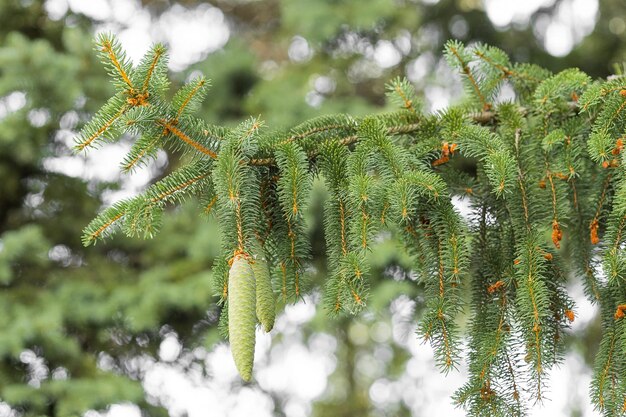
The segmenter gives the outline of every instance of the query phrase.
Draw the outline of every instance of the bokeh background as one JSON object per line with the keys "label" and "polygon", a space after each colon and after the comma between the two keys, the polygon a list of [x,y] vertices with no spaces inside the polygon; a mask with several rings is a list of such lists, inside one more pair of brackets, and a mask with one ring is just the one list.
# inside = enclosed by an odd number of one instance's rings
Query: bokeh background
{"label": "bokeh background", "polygon": [[[308,219],[314,254],[309,295],[301,302],[285,309],[271,335],[258,334],[255,383],[241,384],[226,345],[219,337],[216,327],[219,312],[211,283],[211,266],[220,246],[216,223],[201,217],[194,201],[168,212],[161,234],[151,242],[119,237],[85,250],[80,243],[81,230],[102,207],[136,193],[184,162],[177,153],[162,152],[153,163],[131,176],[120,175],[118,167],[133,138],[124,138],[87,155],[74,155],[71,149],[75,133],[113,91],[92,47],[95,32],[110,31],[118,35],[131,58],[137,61],[153,41],[168,44],[173,88],[200,71],[210,78],[213,86],[200,114],[210,122],[231,125],[250,115],[261,115],[270,126],[288,126],[318,114],[344,112],[359,115],[384,109],[384,83],[399,74],[408,77],[424,97],[429,111],[439,110],[461,96],[460,82],[441,59],[442,44],[452,37],[468,42],[482,41],[505,49],[515,61],[531,61],[556,71],[575,65],[596,78],[623,70],[626,59],[626,0],[226,0],[200,1],[129,0],[0,0],[0,417],[12,416],[181,416],[463,416],[448,397],[464,381],[464,366],[444,377],[435,370],[430,347],[420,343],[414,331],[423,305],[423,290],[415,281],[405,254],[393,240],[382,239],[372,254],[372,294],[365,314],[330,320],[317,304],[325,270],[321,210],[326,191],[317,185]],[[570,348],[562,366],[552,372],[551,401],[532,409],[531,416],[593,416],[587,390],[600,331],[595,309],[585,301],[575,276],[570,289],[578,303],[576,320],[566,342]]]}

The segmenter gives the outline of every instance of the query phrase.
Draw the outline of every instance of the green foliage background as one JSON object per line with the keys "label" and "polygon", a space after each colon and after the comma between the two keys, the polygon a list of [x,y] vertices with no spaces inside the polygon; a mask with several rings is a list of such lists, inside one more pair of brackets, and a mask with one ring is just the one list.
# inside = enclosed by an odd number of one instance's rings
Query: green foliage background
{"label": "green foliage background", "polygon": [[[167,214],[159,239],[144,241],[116,238],[105,244],[83,249],[79,233],[101,206],[102,198],[119,188],[118,182],[88,181],[49,170],[51,157],[72,158],[70,148],[72,135],[113,91],[92,50],[93,32],[100,23],[70,10],[61,20],[50,20],[42,1],[0,0],[0,101],[16,94],[25,100],[24,107],[0,117],[0,371],[0,399],[25,416],[72,416],[120,402],[136,403],[147,416],[168,415],[158,399],[146,398],[141,382],[143,375],[133,358],[159,361],[158,350],[163,337],[174,332],[183,346],[183,357],[199,345],[211,350],[218,339],[215,289],[210,287],[210,268],[220,249],[215,225],[198,216],[194,203]],[[624,32],[611,31],[610,20],[624,17],[621,1],[602,1],[596,29],[565,58],[554,59],[541,48],[532,33],[532,25],[543,13],[552,13],[561,1],[532,15],[530,27],[494,29],[478,0],[443,0],[431,5],[408,1],[374,0],[364,7],[358,1],[239,1],[217,0],[212,3],[223,11],[233,30],[227,46],[173,77],[180,83],[191,72],[198,69],[213,80],[210,95],[200,111],[206,120],[230,125],[249,115],[261,114],[272,126],[289,125],[319,114],[343,112],[360,115],[384,105],[384,83],[394,76],[403,74],[408,63],[427,52],[439,55],[445,40],[459,35],[451,32],[451,23],[461,15],[468,25],[463,41],[480,40],[502,48],[516,60],[533,62],[553,70],[578,66],[593,77],[608,76],[612,64],[624,60]],[[391,242],[383,242],[373,253],[371,313],[356,319],[326,320],[323,310],[302,329],[305,342],[321,331],[337,338],[337,367],[330,380],[327,394],[312,407],[314,415],[410,415],[410,410],[400,400],[383,411],[376,409],[367,394],[374,377],[355,372],[357,358],[385,345],[393,351],[392,359],[384,363],[384,375],[391,380],[402,373],[410,354],[391,339],[358,344],[349,335],[355,323],[370,326],[391,320],[390,302],[402,294],[416,299],[423,290],[407,279],[390,279],[391,271],[406,272],[408,263]],[[358,40],[366,46],[408,35],[411,46],[398,64],[388,69],[374,68],[349,41]],[[313,275],[313,289],[322,283],[325,272],[321,214],[325,191],[317,187],[308,217],[317,274]],[[317,109],[306,102],[313,80],[320,75],[330,76],[336,83],[333,91],[315,93],[324,97]],[[594,353],[586,347],[598,345],[598,323],[594,323],[573,341],[591,364]],[[305,38],[313,52],[310,59],[295,63],[287,53],[295,35]],[[142,5],[157,18],[172,7],[172,2],[143,0]],[[180,154],[170,152],[167,166],[155,170],[155,180],[179,166]],[[277,416],[282,414],[286,399],[277,394],[273,399]],[[417,85],[418,89],[435,80],[433,75]],[[196,1],[183,1],[183,7],[197,7]],[[360,74],[354,68],[370,68]]]}

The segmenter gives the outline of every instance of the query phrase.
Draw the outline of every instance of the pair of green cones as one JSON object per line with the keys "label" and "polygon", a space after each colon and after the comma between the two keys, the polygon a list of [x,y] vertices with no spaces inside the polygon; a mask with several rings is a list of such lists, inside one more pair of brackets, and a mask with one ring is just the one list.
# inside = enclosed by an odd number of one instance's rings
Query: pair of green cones
{"label": "pair of green cones", "polygon": [[270,332],[273,327],[275,319],[275,301],[267,261],[263,258],[255,258],[242,254],[238,254],[233,259],[228,278],[228,322],[229,340],[234,361],[238,371],[243,380],[251,381],[255,347],[255,335],[257,319],[266,332]]}

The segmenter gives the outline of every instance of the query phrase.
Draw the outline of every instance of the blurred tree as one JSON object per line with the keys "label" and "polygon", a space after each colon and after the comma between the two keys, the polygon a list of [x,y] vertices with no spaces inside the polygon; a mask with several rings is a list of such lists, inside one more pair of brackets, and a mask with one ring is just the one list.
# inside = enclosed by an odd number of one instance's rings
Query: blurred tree
{"label": "blurred tree", "polygon": [[[136,361],[157,362],[160,342],[174,333],[184,348],[180,358],[187,358],[198,344],[210,348],[217,339],[214,290],[209,287],[209,269],[219,249],[214,225],[198,218],[192,206],[166,216],[162,235],[156,241],[139,242],[120,239],[86,250],[81,247],[79,232],[101,205],[102,199],[119,190],[112,182],[81,180],[82,166],[99,161],[70,157],[72,131],[85,121],[112,90],[104,72],[94,61],[92,33],[98,22],[70,10],[57,21],[48,18],[44,1],[0,0],[0,283],[0,399],[24,415],[68,416],[126,401],[136,403],[148,415],[165,415],[158,398],[146,398],[140,384],[145,368]],[[225,47],[176,76],[179,82],[198,69],[212,79],[211,95],[202,108],[205,119],[231,124],[250,114],[262,114],[273,126],[290,124],[315,115],[348,111],[356,116],[383,105],[384,83],[394,75],[410,72],[419,63],[425,76],[411,78],[422,92],[426,85],[448,83],[448,74],[438,77],[442,44],[449,38],[487,42],[506,50],[517,60],[529,60],[554,70],[577,65],[593,76],[607,76],[611,63],[624,61],[623,39],[626,33],[621,0],[602,0],[595,30],[566,57],[557,59],[547,54],[534,34],[533,25],[555,11],[565,0],[537,10],[526,25],[496,28],[485,14],[482,2],[475,0],[443,0],[435,2],[376,0],[361,8],[358,1],[245,1],[217,0],[209,2],[226,14],[233,36]],[[349,385],[344,397],[327,396],[314,410],[320,415],[375,415],[366,390],[374,378],[357,373],[347,359],[330,379],[330,387]],[[363,319],[368,326],[379,320],[389,321],[389,303],[401,293],[416,296],[420,290],[407,279],[390,280],[388,272],[393,265],[408,266],[390,247],[379,250],[373,277],[372,315]],[[342,339],[337,354],[348,359],[374,351],[378,342],[354,344],[349,338],[351,321],[339,321],[328,327],[322,311],[306,330],[305,342],[320,329]],[[156,19],[175,4],[197,7],[198,1],[142,0]],[[385,363],[385,375],[394,375],[407,358],[402,347],[387,339],[395,355]],[[156,178],[177,167],[179,155],[170,152],[167,166],[157,165],[150,171]],[[321,277],[326,269],[319,258],[325,252],[324,243],[314,244],[314,262]],[[320,219],[311,218],[310,234],[323,242]],[[66,168],[80,160],[76,173],[69,175]]]}
{"label": "blurred tree", "polygon": [[172,238],[152,244],[119,242],[85,251],[76,232],[98,209],[103,192],[114,192],[117,186],[104,182],[87,183],[79,177],[87,165],[99,162],[76,158],[73,171],[65,169],[71,160],[72,129],[93,112],[93,100],[101,100],[112,92],[104,71],[93,63],[91,22],[79,16],[67,16],[72,25],[48,20],[41,2],[0,1],[0,207],[0,329],[0,399],[8,403],[21,415],[76,416],[90,409],[101,409],[112,403],[131,401],[153,415],[162,415],[164,410],[148,403],[140,384],[140,369],[132,369],[127,360],[141,354],[156,358],[159,345],[165,333],[176,331],[182,340],[211,338],[212,312],[207,276],[216,247],[211,226],[183,212],[169,219],[166,228],[173,232]]}

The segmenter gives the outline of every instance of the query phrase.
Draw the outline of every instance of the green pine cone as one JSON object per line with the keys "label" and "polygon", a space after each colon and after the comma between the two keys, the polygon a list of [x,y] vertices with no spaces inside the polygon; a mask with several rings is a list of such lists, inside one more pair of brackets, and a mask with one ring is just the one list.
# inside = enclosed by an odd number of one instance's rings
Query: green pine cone
{"label": "green pine cone", "polygon": [[256,281],[256,315],[265,332],[270,332],[274,326],[275,316],[275,300],[271,282],[270,274],[267,262],[264,258],[259,257],[254,260],[252,267]]}
{"label": "green pine cone", "polygon": [[255,346],[256,308],[255,279],[253,270],[246,258],[242,256],[236,256],[229,271],[228,293],[228,318],[229,340],[234,361],[241,377],[246,381],[251,380]]}

